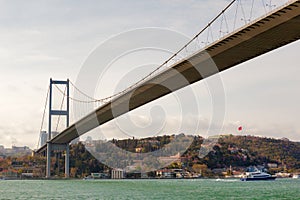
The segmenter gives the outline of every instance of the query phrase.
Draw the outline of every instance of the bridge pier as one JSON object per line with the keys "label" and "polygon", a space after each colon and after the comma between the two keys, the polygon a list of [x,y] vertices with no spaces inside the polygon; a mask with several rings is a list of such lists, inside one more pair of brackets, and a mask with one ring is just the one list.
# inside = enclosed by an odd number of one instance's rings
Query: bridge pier
{"label": "bridge pier", "polygon": [[65,178],[69,178],[69,173],[70,171],[69,166],[70,154],[69,148],[69,144],[55,144],[48,142],[47,145],[47,155],[46,172],[46,178],[50,178],[51,176],[51,152],[54,151],[65,151]]}
{"label": "bridge pier", "polygon": [[69,178],[70,169],[69,168],[69,144],[66,144],[66,148],[65,152],[66,150],[65,159],[65,178]]}

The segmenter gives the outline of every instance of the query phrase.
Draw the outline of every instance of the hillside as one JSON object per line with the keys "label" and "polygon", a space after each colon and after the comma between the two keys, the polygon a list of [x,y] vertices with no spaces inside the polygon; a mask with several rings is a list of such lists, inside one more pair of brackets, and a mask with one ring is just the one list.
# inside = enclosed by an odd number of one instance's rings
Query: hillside
{"label": "hillside", "polygon": [[[226,135],[220,137],[218,141],[207,155],[203,157],[199,156],[199,150],[203,142],[203,138],[199,136],[189,136],[193,141],[189,148],[179,157],[177,161],[166,167],[170,169],[178,168],[188,172],[199,173],[206,177],[217,176],[235,172],[241,172],[250,166],[260,166],[266,168],[269,172],[273,174],[277,172],[300,172],[300,143],[290,141],[286,139],[281,140],[277,139],[249,136],[240,136]],[[96,152],[103,148],[107,144],[100,141],[90,141],[71,145],[70,151],[70,173],[71,177],[83,177],[88,175],[93,172],[109,172],[110,168],[99,162],[86,148],[93,148]],[[14,174],[18,176],[24,172],[33,172],[34,176],[39,177],[43,177],[45,173],[45,158],[38,155],[33,156],[11,157],[0,158],[0,176],[7,176],[7,174]],[[166,135],[141,139],[111,140],[110,142],[119,147],[128,151],[139,153],[144,153],[157,150],[168,146],[168,144],[176,138],[180,137],[184,138],[182,133],[181,135]],[[53,175],[63,176],[64,168],[64,155],[61,153],[52,157],[52,167]],[[109,148],[103,150],[108,153],[112,162],[122,162],[122,160],[115,159],[113,154],[109,154],[111,149]],[[182,140],[175,144],[174,149],[166,149],[176,153],[176,149]],[[155,176],[154,172],[149,175]],[[146,159],[141,162],[146,163]],[[138,162],[140,160],[134,159]]]}
{"label": "hillside", "polygon": [[[188,168],[192,167],[195,164],[205,164],[209,169],[222,168],[229,168],[230,166],[234,168],[245,168],[252,165],[256,166],[261,165],[275,172],[280,171],[292,171],[300,169],[300,142],[293,142],[286,139],[277,139],[260,137],[250,136],[242,136],[224,135],[219,138],[218,143],[214,146],[212,151],[202,158],[199,158],[199,150],[203,141],[203,138],[199,136],[194,137],[194,140],[192,144],[188,149],[181,157],[182,165]],[[134,152],[138,148],[142,152],[149,152],[160,148],[169,143],[174,137],[174,135],[170,136],[161,136],[142,139],[114,140],[111,142],[122,148]]]}
{"label": "hillside", "polygon": [[186,153],[189,159],[189,166],[193,163],[206,164],[208,168],[214,169],[215,168],[228,168],[231,166],[234,168],[244,168],[252,165],[255,166],[262,165],[274,172],[281,171],[293,171],[300,168],[300,143],[284,140],[251,136],[240,136],[226,135],[228,136],[223,136],[219,139],[218,143],[208,155],[201,159],[197,158],[197,150],[201,145],[201,139],[196,139],[194,143]]}

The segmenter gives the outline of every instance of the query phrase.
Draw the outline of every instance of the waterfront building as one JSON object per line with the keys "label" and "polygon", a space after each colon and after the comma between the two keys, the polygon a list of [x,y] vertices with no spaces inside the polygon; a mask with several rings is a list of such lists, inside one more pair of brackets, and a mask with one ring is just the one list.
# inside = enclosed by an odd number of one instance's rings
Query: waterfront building
{"label": "waterfront building", "polygon": [[111,179],[123,179],[125,177],[125,173],[124,170],[120,169],[113,169],[111,173]]}

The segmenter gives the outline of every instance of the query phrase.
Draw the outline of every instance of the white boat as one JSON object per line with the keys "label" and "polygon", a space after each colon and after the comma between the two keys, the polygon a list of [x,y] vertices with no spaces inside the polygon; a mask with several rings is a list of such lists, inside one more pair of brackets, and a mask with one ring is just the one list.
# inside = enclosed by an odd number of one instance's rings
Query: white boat
{"label": "white boat", "polygon": [[292,178],[296,179],[300,179],[300,174],[294,174]]}
{"label": "white boat", "polygon": [[83,180],[93,180],[95,179],[91,176],[86,176],[88,177],[84,177]]}
{"label": "white boat", "polygon": [[256,169],[254,170],[256,171],[245,172],[242,174],[240,180],[243,181],[250,181],[267,180],[275,180],[276,178],[276,176],[273,176],[269,174]]}

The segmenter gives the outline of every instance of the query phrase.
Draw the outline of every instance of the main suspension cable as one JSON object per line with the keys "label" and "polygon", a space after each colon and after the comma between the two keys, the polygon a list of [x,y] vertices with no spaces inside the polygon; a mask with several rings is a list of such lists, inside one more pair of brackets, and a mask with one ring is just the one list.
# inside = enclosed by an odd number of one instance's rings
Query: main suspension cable
{"label": "main suspension cable", "polygon": [[[134,88],[138,85],[139,85],[148,78],[150,77],[156,72],[168,63],[177,56],[185,49],[196,39],[197,39],[200,34],[201,34],[213,24],[226,10],[230,8],[233,3],[238,0],[232,0],[226,7],[225,9],[224,9],[212,20],[199,32],[188,42],[168,59],[160,65],[157,68],[141,79],[133,84],[129,87],[119,92],[105,98],[100,99],[96,99],[88,95],[83,92],[78,88],[71,82],[71,85],[78,91],[82,94],[92,100],[88,101],[85,101],[77,99],[71,97],[67,97],[74,101],[84,103],[104,102],[104,104],[107,100],[111,100],[110,101],[115,97],[125,93],[126,92]],[[61,93],[64,93],[61,91],[60,89]]]}

